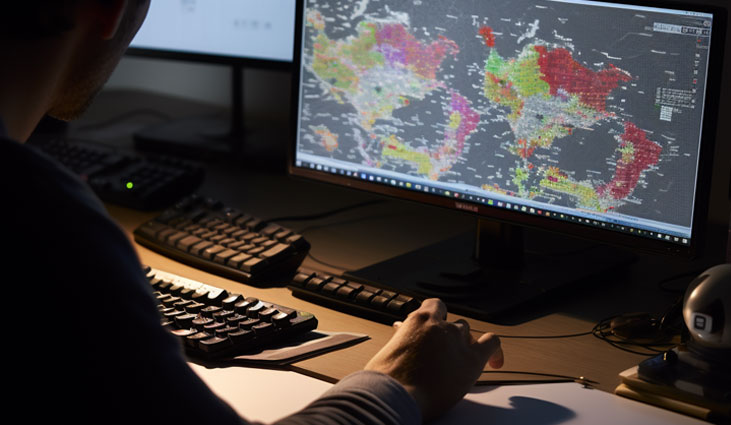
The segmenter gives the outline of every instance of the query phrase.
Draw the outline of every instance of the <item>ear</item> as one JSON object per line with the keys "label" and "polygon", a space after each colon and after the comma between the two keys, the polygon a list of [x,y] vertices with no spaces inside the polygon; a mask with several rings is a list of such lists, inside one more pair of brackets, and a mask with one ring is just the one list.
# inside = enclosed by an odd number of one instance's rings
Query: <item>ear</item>
{"label": "ear", "polygon": [[128,6],[128,0],[104,0],[106,1],[93,0],[96,4],[95,11],[96,18],[101,36],[103,40],[109,40],[115,37],[117,33]]}

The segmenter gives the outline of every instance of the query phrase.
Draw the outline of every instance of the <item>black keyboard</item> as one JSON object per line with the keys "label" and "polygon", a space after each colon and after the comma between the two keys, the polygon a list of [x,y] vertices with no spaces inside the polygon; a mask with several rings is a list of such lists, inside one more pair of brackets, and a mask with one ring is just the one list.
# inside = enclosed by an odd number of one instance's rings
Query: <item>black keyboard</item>
{"label": "black keyboard", "polygon": [[205,173],[202,167],[194,163],[167,156],[157,155],[144,156],[120,151],[111,147],[89,142],[55,139],[40,146],[42,150],[59,161],[89,184],[91,188],[103,201],[138,210],[153,210],[167,208],[179,199],[196,191],[203,180]]}
{"label": "black keyboard", "polygon": [[308,269],[303,267],[297,273],[288,287],[294,296],[350,314],[386,324],[391,324],[395,321],[404,320],[409,313],[419,308],[421,301],[417,298],[385,288],[381,288],[321,272]]}
{"label": "black keyboard", "polygon": [[158,306],[162,324],[179,338],[190,356],[208,360],[227,358],[258,351],[264,348],[272,348],[287,342],[297,336],[315,329],[318,323],[316,317],[312,314],[254,298],[228,292],[223,289],[147,267],[145,271],[158,301]]}
{"label": "black keyboard", "polygon": [[310,244],[300,235],[277,224],[265,222],[215,200],[193,195],[184,199],[155,218],[134,230],[134,238],[138,243],[181,262],[244,283],[257,285],[276,282],[287,282],[292,277],[310,249]]}

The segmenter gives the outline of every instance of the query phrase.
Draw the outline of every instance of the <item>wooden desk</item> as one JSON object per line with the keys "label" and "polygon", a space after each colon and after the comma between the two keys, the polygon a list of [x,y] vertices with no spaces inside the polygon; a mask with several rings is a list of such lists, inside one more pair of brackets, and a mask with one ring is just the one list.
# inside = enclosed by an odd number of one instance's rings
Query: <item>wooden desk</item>
{"label": "wooden desk", "polygon": [[[474,223],[472,217],[394,200],[313,223],[293,223],[292,228],[302,231],[311,243],[313,255],[343,269],[355,269],[470,229]],[[670,271],[653,276],[660,264],[652,265],[652,259],[644,259],[645,265],[636,266],[636,278],[610,283],[587,284],[570,297],[546,298],[545,302],[531,311],[527,320],[515,325],[497,325],[467,318],[472,328],[513,336],[533,336],[573,334],[591,330],[597,321],[614,314],[638,311],[661,312],[674,301],[674,296],[656,289],[656,281]],[[296,363],[294,370],[332,382],[362,368],[391,336],[393,330],[388,326],[351,316],[293,297],[287,288],[264,289],[248,286],[183,265],[137,245],[142,263],[240,293],[312,312],[318,317],[321,330],[366,333],[371,339],[355,346]],[[281,175],[253,173],[219,167],[211,174],[201,193],[209,194],[247,212],[265,218],[322,211],[368,199],[373,196],[340,188],[293,180]],[[597,388],[611,392],[619,382],[618,372],[637,364],[644,357],[616,349],[591,335],[560,339],[502,339],[506,360],[503,370],[585,377],[599,383]],[[155,215],[110,206],[110,211],[130,235],[134,228]],[[531,378],[523,374],[483,374],[483,380]],[[307,259],[305,265],[330,272],[339,271]],[[450,321],[461,316],[450,315]]]}
{"label": "wooden desk", "polygon": [[[357,269],[473,229],[476,219],[465,214],[399,201],[389,201],[312,223],[283,223],[303,233],[312,244],[311,254],[335,266],[325,267],[308,259],[304,264],[329,272]],[[521,324],[498,325],[466,318],[473,328],[511,336],[560,335],[588,331],[600,320],[612,315],[638,311],[662,313],[678,296],[661,290],[656,286],[661,279],[699,266],[668,259],[645,257],[627,271],[573,289],[570,296],[546,297],[542,303],[523,313]],[[343,188],[292,179],[279,172],[251,169],[243,161],[239,163],[223,162],[209,164],[207,178],[200,192],[262,218],[310,214],[364,201],[381,198]],[[264,289],[246,286],[178,263],[137,245],[142,262],[154,267],[237,292],[309,311],[317,316],[322,330],[367,333],[372,339],[358,345],[297,363],[293,366],[301,372],[333,382],[362,368],[389,338],[392,333],[391,327],[340,313],[296,298],[285,288]],[[611,392],[619,382],[618,372],[637,364],[645,357],[622,351],[589,335],[580,337],[560,339],[502,339],[506,360],[503,370],[554,374],[588,378],[598,382],[597,388]],[[77,130],[89,123],[103,122],[135,107],[135,103],[167,112],[171,116],[188,115],[200,111],[202,107],[175,100],[139,99],[140,93],[103,93],[84,120],[73,125]],[[126,122],[85,131],[80,136],[104,140],[116,146],[131,147],[131,132],[145,124],[144,114],[140,123]],[[134,228],[156,215],[110,206],[110,212],[130,235]],[[526,379],[524,375],[506,374],[486,375],[482,379]],[[265,134],[258,136],[278,140]],[[450,321],[459,317],[451,314]]]}

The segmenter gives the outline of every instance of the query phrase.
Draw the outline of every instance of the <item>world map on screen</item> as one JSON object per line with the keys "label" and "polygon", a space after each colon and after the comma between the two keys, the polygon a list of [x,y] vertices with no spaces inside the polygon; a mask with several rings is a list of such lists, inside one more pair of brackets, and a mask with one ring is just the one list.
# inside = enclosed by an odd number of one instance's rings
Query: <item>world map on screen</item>
{"label": "world map on screen", "polygon": [[702,35],[702,22],[696,18],[662,13],[571,4],[563,2],[493,1],[428,2],[424,1],[317,1],[308,1],[305,26],[302,108],[298,151],[440,182],[464,184],[491,192],[599,213],[622,213],[684,226],[691,221],[708,39]]}

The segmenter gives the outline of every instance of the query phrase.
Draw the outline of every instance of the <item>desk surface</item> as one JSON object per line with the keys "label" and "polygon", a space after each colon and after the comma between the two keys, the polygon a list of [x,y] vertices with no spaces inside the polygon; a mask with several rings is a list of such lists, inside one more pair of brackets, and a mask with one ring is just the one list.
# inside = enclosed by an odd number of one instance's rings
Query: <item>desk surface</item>
{"label": "desk surface", "polygon": [[[357,269],[473,229],[475,218],[468,215],[405,202],[390,200],[312,223],[282,223],[303,233],[312,244],[311,254],[332,266],[321,265],[308,258],[304,264],[329,272]],[[553,297],[525,312],[520,324],[500,325],[466,318],[473,328],[510,336],[538,336],[570,334],[589,331],[599,320],[613,315],[638,311],[661,313],[679,296],[658,289],[659,280],[692,267],[688,264],[669,263],[665,258],[644,257],[628,270],[597,282],[588,282],[572,291],[570,296]],[[372,195],[343,188],[292,179],[279,172],[251,169],[229,163],[208,163],[208,175],[200,193],[220,199],[230,205],[263,218],[315,213],[378,198]],[[370,340],[348,348],[296,363],[294,370],[329,381],[335,381],[363,367],[392,334],[392,329],[388,326],[340,313],[294,297],[285,287],[264,289],[248,286],[183,265],[136,244],[142,262],[151,266],[237,292],[312,312],[317,316],[322,330],[364,333],[370,336]],[[595,387],[612,392],[619,382],[618,372],[637,364],[646,357],[619,350],[590,335],[571,338],[555,339],[526,339],[502,338],[506,360],[503,371],[531,372],[588,378],[599,383]],[[130,235],[133,229],[156,214],[109,206],[110,213]],[[101,97],[87,120],[98,121],[119,113],[113,94]],[[483,374],[481,380],[526,379],[523,374]],[[114,144],[131,144],[129,135],[116,129]],[[87,132],[81,136],[96,138],[100,135],[98,127],[95,134]],[[450,315],[451,321],[461,316]]]}

